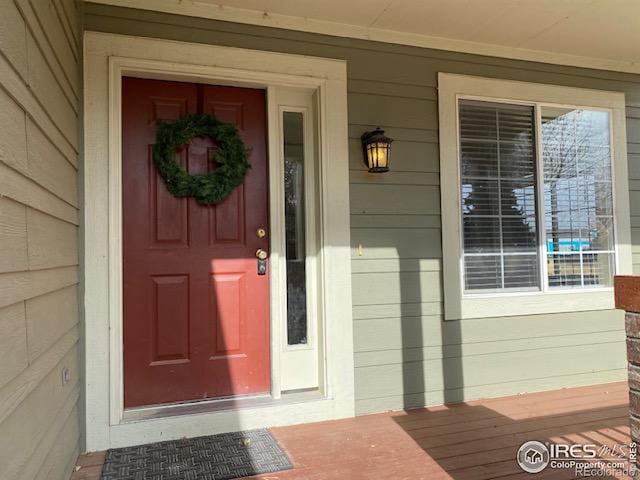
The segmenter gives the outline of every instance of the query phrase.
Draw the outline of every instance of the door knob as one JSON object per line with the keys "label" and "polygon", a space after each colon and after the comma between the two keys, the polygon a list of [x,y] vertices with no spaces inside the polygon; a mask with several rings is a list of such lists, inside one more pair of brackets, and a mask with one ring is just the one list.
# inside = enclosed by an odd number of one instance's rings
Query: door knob
{"label": "door knob", "polygon": [[258,258],[260,260],[266,260],[268,256],[268,254],[265,250],[261,249],[258,249],[256,252],[256,258]]}

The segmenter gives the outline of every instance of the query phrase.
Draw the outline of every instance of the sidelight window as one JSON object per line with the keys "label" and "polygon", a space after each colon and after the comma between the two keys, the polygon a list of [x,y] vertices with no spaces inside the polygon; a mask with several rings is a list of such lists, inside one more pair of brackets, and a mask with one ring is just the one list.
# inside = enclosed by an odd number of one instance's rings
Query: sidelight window
{"label": "sidelight window", "polygon": [[305,200],[304,135],[303,114],[299,112],[283,112],[284,154],[284,194],[286,267],[287,289],[287,339],[289,345],[307,344],[307,307],[306,282],[305,211]]}

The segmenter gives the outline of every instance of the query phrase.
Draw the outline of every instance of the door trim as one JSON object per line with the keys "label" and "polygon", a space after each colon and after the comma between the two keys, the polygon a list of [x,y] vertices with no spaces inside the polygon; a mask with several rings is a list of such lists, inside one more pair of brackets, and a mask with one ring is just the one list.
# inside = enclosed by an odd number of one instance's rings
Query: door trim
{"label": "door trim", "polygon": [[[92,32],[85,32],[84,51],[84,203],[83,207],[85,350],[85,405],[86,449],[90,451],[135,444],[244,429],[354,416],[353,335],[352,331],[346,79],[346,63],[342,61],[276,53]],[[315,92],[318,110],[319,216],[320,322],[323,328],[323,398],[300,402],[275,402],[257,407],[130,421],[124,418],[122,352],[122,296],[121,79],[124,75],[138,77],[267,89],[268,152],[271,164],[280,157],[278,88],[299,88]],[[282,322],[271,319],[272,397],[278,399]],[[272,315],[280,310],[272,304]]]}

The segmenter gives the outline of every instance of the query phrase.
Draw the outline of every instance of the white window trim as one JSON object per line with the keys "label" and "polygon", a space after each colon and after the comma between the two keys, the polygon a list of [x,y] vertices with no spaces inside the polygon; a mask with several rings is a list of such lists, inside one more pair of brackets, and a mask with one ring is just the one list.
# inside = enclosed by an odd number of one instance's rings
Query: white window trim
{"label": "white window trim", "polygon": [[[318,328],[318,319],[320,312],[318,299],[322,285],[318,280],[319,271],[315,253],[319,244],[318,231],[315,219],[317,215],[317,193],[319,189],[317,174],[316,121],[317,100],[312,92],[281,88],[277,93],[278,113],[280,124],[281,162],[270,162],[271,178],[278,178],[277,183],[272,181],[270,187],[271,194],[275,196],[272,202],[271,224],[272,236],[275,229],[279,230],[279,255],[277,269],[280,275],[278,292],[271,292],[277,297],[272,299],[272,304],[276,304],[276,299],[281,299],[279,316],[282,320],[281,349],[280,357],[281,369],[280,390],[284,391],[311,388],[325,383],[323,365],[319,365],[319,361],[322,356],[322,333]],[[285,112],[297,112],[303,116],[303,154],[304,230],[305,246],[304,259],[305,263],[307,340],[304,344],[289,345],[287,335],[288,320],[287,307],[287,271],[284,192],[285,188],[284,122],[283,117]],[[273,264],[272,275],[276,271]]]}
{"label": "white window trim", "polygon": [[[92,451],[171,439],[255,428],[350,417],[355,415],[350,253],[346,65],[345,61],[218,46],[91,32],[86,32],[84,38],[84,151],[83,172],[84,314],[86,363],[85,370],[85,398],[86,450]],[[283,298],[274,296],[280,277],[275,271],[272,277],[271,357],[273,402],[266,404],[250,404],[240,409],[212,410],[131,419],[125,418],[123,399],[122,332],[121,180],[121,77],[125,75],[148,78],[263,88],[267,91],[269,164],[274,167],[280,154],[278,91],[294,88],[313,91],[317,99],[318,118],[319,202],[317,221],[320,238],[318,268],[320,272],[319,321],[322,326],[322,396],[303,400],[278,399],[280,385],[282,318],[277,318]],[[272,269],[279,264],[279,252],[272,250],[276,243],[271,247]],[[270,202],[281,202],[272,188]],[[270,179],[280,178],[270,170]]]}
{"label": "white window trim", "polygon": [[612,135],[611,139],[612,157],[614,233],[616,253],[616,274],[632,274],[629,195],[626,142],[625,98],[623,93],[495,79],[444,73],[438,73],[438,82],[441,195],[445,319],[481,318],[609,309],[614,307],[613,288],[591,288],[545,291],[484,294],[465,294],[463,280],[461,216],[458,111],[458,98],[469,97],[498,102],[535,103],[551,104],[610,110],[611,114]]}

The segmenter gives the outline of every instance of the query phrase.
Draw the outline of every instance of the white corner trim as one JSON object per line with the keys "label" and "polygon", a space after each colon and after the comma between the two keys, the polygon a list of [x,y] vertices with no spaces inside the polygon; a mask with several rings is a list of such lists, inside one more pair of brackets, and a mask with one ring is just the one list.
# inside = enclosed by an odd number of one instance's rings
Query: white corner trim
{"label": "white corner trim", "polygon": [[608,309],[614,308],[613,288],[602,288],[522,293],[504,293],[469,295],[463,295],[462,250],[459,148],[458,135],[458,98],[463,96],[492,101],[516,101],[534,104],[550,104],[605,109],[611,113],[611,133],[616,259],[616,274],[632,274],[631,234],[626,140],[625,97],[623,93],[471,76],[439,72],[438,77],[438,92],[440,159],[443,253],[443,263],[445,319],[479,318]]}
{"label": "white corner trim", "polygon": [[[232,48],[91,32],[86,32],[84,39],[84,245],[85,267],[84,271],[85,349],[86,353],[85,400],[86,447],[88,451],[225,431],[348,417],[355,415],[350,253],[346,65],[343,61]],[[277,403],[238,410],[219,411],[130,422],[124,419],[122,357],[121,154],[120,123],[121,101],[121,79],[122,75],[263,88],[267,91],[270,159],[275,162],[278,157],[279,127],[270,123],[278,120],[275,92],[282,88],[295,88],[315,92],[318,99],[320,203],[319,226],[321,238],[319,267],[322,272],[321,320],[324,333],[324,370],[326,377],[323,399],[293,404]]]}
{"label": "white corner trim", "polygon": [[640,63],[632,61],[612,60],[607,58],[591,57],[507,46],[390,30],[342,23],[226,6],[195,0],[184,1],[179,0],[97,0],[89,0],[94,3],[147,10],[196,17],[321,34],[441,50],[495,57],[585,68],[631,73],[640,73]]}

